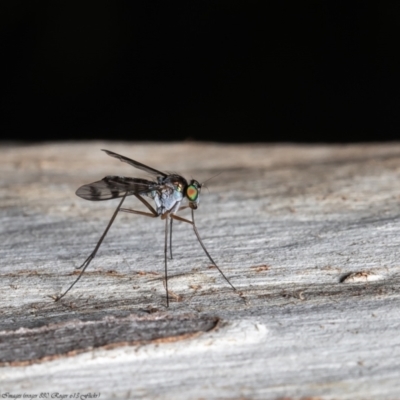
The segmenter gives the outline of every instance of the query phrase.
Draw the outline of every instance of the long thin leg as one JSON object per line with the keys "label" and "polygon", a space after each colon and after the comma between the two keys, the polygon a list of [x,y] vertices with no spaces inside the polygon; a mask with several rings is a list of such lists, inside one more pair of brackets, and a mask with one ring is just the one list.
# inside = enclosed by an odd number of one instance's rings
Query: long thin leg
{"label": "long thin leg", "polygon": [[[171,218],[170,221],[170,258],[173,259],[172,248],[172,230],[173,218]],[[189,206],[186,205],[179,208],[178,212],[179,212],[189,207]]]}
{"label": "long thin leg", "polygon": [[172,250],[172,228],[173,220],[174,219],[170,218],[170,237],[169,235],[170,241],[170,258],[173,259]]}
{"label": "long thin leg", "polygon": [[164,248],[165,266],[165,285],[166,293],[167,305],[167,309],[169,306],[169,302],[168,283],[167,262],[168,244],[168,230],[169,216],[167,213],[167,217],[165,219],[165,244]]}
{"label": "long thin leg", "polygon": [[155,218],[159,216],[159,215],[155,209],[140,195],[139,194],[135,194],[135,198],[136,197],[149,209],[150,213],[137,210],[128,209],[124,208],[120,208],[120,211],[123,212],[131,213],[145,216]]}
{"label": "long thin leg", "polygon": [[56,297],[55,301],[58,301],[65,296],[80,279],[83,274],[88,266],[95,256],[104,239],[115,219],[126,197],[126,193],[122,199],[114,213],[105,230],[101,237],[92,253],[90,255],[78,269],[82,269],[80,273],[76,279],[69,287],[64,293]]}
{"label": "long thin leg", "polygon": [[125,208],[122,208],[118,211],[123,212],[135,214],[155,218],[159,216],[157,214],[155,215],[151,213],[145,212],[142,211],[129,209]]}
{"label": "long thin leg", "polygon": [[209,259],[215,267],[216,267],[223,277],[232,288],[232,289],[236,291],[236,289],[233,285],[225,275],[216,263],[212,258],[208,252],[204,244],[203,243],[201,238],[196,227],[194,219],[194,211],[192,208],[192,221],[189,220],[181,217],[174,214],[171,214],[171,218],[184,222],[188,223],[192,225],[197,238],[201,246]]}
{"label": "long thin leg", "polygon": [[[165,219],[166,223],[165,228],[165,246],[164,250],[165,262],[165,285],[166,293],[167,307],[169,307],[168,279],[167,264],[168,242],[168,224],[170,221],[170,233],[172,239],[172,220],[169,216],[169,214],[167,214]],[[137,214],[155,218],[159,216],[155,209],[143,198],[139,195],[135,195],[150,211],[151,213],[135,210],[121,208],[120,211],[124,212]],[[171,251],[171,259],[172,257],[172,249]],[[172,241],[170,243],[172,246]]]}
{"label": "long thin leg", "polygon": [[149,202],[144,199],[141,195],[137,194],[135,194],[135,197],[139,199],[150,211],[150,212],[156,216],[160,215],[159,214],[152,206]]}

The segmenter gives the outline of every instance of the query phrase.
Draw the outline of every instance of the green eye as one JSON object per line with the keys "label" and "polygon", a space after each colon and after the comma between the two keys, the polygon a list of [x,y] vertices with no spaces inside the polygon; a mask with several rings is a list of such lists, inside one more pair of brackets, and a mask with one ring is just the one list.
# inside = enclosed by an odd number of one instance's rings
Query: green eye
{"label": "green eye", "polygon": [[194,185],[190,185],[187,187],[186,194],[187,196],[190,201],[195,201],[197,199],[198,195],[198,189]]}

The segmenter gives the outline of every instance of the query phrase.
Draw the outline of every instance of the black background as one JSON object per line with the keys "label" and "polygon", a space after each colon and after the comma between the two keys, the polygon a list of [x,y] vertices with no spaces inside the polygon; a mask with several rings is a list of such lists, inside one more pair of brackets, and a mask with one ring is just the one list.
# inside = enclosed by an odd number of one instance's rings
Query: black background
{"label": "black background", "polygon": [[399,64],[400,2],[307,1],[270,3],[265,1],[211,1],[161,2],[149,1],[44,1],[13,1],[0,3],[2,77],[0,130],[2,140],[69,140],[86,139],[259,141],[335,142],[393,140],[400,139],[400,96],[398,84]]}

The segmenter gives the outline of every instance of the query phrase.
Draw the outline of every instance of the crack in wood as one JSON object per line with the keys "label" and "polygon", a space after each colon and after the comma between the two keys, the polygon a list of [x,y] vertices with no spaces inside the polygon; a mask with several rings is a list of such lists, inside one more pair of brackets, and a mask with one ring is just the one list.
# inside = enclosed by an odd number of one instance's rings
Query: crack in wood
{"label": "crack in wood", "polygon": [[70,319],[63,322],[51,323],[35,328],[20,327],[19,329],[10,331],[0,331],[0,365],[23,365],[34,362],[50,360],[62,356],[70,356],[97,348],[104,348],[108,349],[120,346],[153,342],[161,343],[186,339],[211,330],[215,328],[219,321],[218,317],[210,316],[182,315],[178,317],[154,313],[147,316],[140,316],[133,314],[120,318],[112,316],[107,316],[97,320]]}

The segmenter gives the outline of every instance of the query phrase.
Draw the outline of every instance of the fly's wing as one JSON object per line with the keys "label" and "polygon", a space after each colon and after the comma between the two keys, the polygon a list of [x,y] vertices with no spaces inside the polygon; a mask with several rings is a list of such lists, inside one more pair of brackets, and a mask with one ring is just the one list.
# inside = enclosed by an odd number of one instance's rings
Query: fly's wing
{"label": "fly's wing", "polygon": [[146,172],[154,175],[166,177],[168,175],[167,174],[152,168],[134,160],[130,159],[126,157],[110,151],[108,150],[102,149],[102,151],[106,152],[106,154],[112,157],[119,159],[120,161],[125,162],[131,165],[136,168],[140,169]]}
{"label": "fly's wing", "polygon": [[101,180],[81,186],[76,192],[76,195],[86,200],[95,201],[107,200],[125,196],[123,195],[144,194],[153,190],[157,187],[157,183],[143,179],[135,178],[112,176],[107,176]]}

